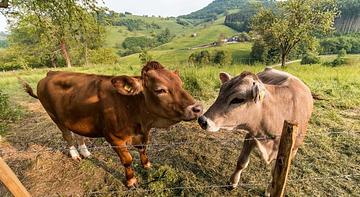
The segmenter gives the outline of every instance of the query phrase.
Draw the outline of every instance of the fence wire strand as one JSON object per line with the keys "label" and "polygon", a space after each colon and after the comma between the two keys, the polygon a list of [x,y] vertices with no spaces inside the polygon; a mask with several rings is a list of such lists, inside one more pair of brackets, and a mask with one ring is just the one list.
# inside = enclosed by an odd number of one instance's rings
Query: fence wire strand
{"label": "fence wire strand", "polygon": [[[358,174],[353,174],[339,175],[323,177],[316,177],[300,179],[292,179],[288,180],[288,183],[292,183],[308,181],[312,181],[327,180],[331,179],[332,180],[336,179],[340,180],[345,179],[350,179],[358,177],[360,177],[360,173],[356,173]],[[232,187],[232,185],[227,184],[225,185],[202,185],[196,186],[172,187],[160,189],[163,191],[170,190],[183,190],[196,189],[227,188]],[[86,193],[89,195],[111,194],[128,193],[126,194],[133,192],[139,192],[146,193],[154,191],[155,190],[147,189],[135,188],[133,189],[116,191],[112,191],[104,192],[98,191]],[[258,183],[259,181],[255,182],[247,183],[240,183],[239,182],[238,187],[243,187],[256,186],[263,185],[263,183]],[[263,181],[261,182],[265,182],[267,181]]]}
{"label": "fence wire strand", "polygon": [[[126,148],[132,150],[137,148],[135,147],[142,147],[151,148],[151,150],[157,150],[166,148],[175,147],[186,145],[198,144],[199,142],[198,141],[194,142],[184,141],[186,142],[157,143],[140,144],[134,145],[127,145],[129,144],[118,146],[114,146],[109,144],[107,145],[99,145],[91,146],[87,147],[87,150],[91,150],[94,151],[103,149],[116,148]],[[70,149],[66,147],[58,147],[50,148],[52,147],[48,148],[47,148],[39,150],[28,150],[28,148],[13,150],[0,150],[1,155],[2,154],[10,154],[15,153],[21,151],[25,151],[33,153],[44,152],[49,152],[64,151]],[[351,128],[349,131],[338,132],[334,132],[318,133],[316,134],[314,133],[306,135],[299,135],[296,137],[314,137],[319,136],[323,137],[331,135],[347,135],[352,136],[359,137],[360,131],[356,131],[350,132]],[[260,140],[258,141],[267,140],[272,140],[277,138],[281,138],[281,135],[271,135],[273,136],[258,137],[254,137],[241,139],[237,139],[237,142],[242,142],[252,140]],[[236,143],[234,142],[230,142],[231,144]],[[78,148],[79,151],[83,148]],[[305,142],[304,142],[304,144],[310,144]],[[242,133],[246,134],[246,132]]]}

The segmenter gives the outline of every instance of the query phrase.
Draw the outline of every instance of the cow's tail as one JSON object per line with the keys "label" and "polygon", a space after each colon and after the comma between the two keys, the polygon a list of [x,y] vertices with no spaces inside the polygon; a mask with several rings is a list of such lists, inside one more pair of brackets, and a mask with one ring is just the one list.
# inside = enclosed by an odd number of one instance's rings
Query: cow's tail
{"label": "cow's tail", "polygon": [[311,92],[312,96],[313,99],[316,100],[328,100],[323,98],[320,96],[320,95],[313,92]]}
{"label": "cow's tail", "polygon": [[31,96],[37,99],[38,99],[38,97],[34,92],[30,85],[24,80],[19,77],[18,78],[18,79],[24,90],[26,92]]}

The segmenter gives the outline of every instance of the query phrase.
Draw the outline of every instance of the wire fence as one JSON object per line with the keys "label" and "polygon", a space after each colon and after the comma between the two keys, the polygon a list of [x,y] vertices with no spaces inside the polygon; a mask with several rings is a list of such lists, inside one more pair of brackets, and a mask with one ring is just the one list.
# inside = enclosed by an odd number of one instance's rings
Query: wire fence
{"label": "wire fence", "polygon": [[[351,174],[345,174],[329,176],[313,177],[309,178],[293,179],[289,179],[288,182],[289,184],[301,182],[311,181],[334,180],[357,180],[358,176],[360,179],[360,172],[355,172]],[[137,143],[136,147],[144,147],[151,148],[151,151],[159,151],[164,149],[177,147],[194,145],[200,143],[197,141],[180,141],[182,142],[160,143],[138,144]],[[138,187],[134,189],[125,190],[107,191],[99,191],[89,192],[85,194],[91,196],[103,195],[107,195],[126,194],[130,195],[135,192],[146,193],[144,194],[154,192],[154,189],[148,189],[147,184],[146,182],[141,184],[146,187]],[[351,127],[349,130],[345,131],[324,132],[318,133],[309,133],[306,135],[297,135],[304,137],[315,137],[338,136],[356,138],[360,137],[360,131],[352,131],[354,127]],[[168,187],[160,189],[160,191],[179,190],[204,189],[227,188],[233,187],[232,185],[226,184],[221,184],[217,185],[204,185],[190,186]],[[70,150],[66,147],[51,147],[38,150],[32,150],[28,148],[13,150],[0,150],[0,155],[13,154],[22,151],[37,153],[61,151]],[[104,149],[119,148],[127,148],[131,150],[136,150],[135,146],[131,145],[113,146],[109,144],[107,145],[92,145],[86,148],[91,151],[95,151]],[[282,136],[280,135],[273,135],[271,136],[257,137],[253,137],[241,139],[238,139],[237,142],[243,142],[249,140],[273,140]],[[262,186],[264,181],[257,181],[255,182],[241,183],[237,186],[243,187],[247,187]],[[240,133],[247,134],[242,129]],[[237,133],[241,130],[236,130]],[[33,142],[37,142],[34,139]],[[160,192],[157,189],[156,192]]]}
{"label": "wire fence", "polygon": [[[328,180],[332,180],[337,179],[335,180],[352,179],[358,177],[360,178],[360,173],[356,173],[352,174],[340,175],[321,177],[316,177],[300,179],[291,179],[286,182],[291,183],[296,183],[310,181]],[[161,189],[159,189],[163,191],[170,190],[179,190],[200,189],[205,189],[226,188],[232,188],[232,185],[228,184],[223,184],[225,185],[201,185],[197,186],[171,187]],[[103,192],[101,191],[89,192],[88,195],[92,195],[111,194],[119,194],[135,192],[149,193],[154,191],[153,189],[149,189],[133,188],[134,189],[115,191],[111,191]],[[264,184],[258,182],[267,182],[263,180],[264,181],[259,181],[247,183],[240,183],[239,182],[238,187],[262,186]],[[157,192],[159,192],[158,189]]]}
{"label": "wire fence", "polygon": [[[95,151],[103,149],[115,148],[119,148],[136,149],[136,147],[142,147],[150,148],[153,150],[159,149],[170,148],[181,146],[188,145],[198,144],[200,142],[194,141],[187,141],[183,142],[179,142],[161,143],[153,143],[143,144],[129,145],[127,144],[119,146],[109,145],[111,144],[105,145],[100,145],[90,146],[85,149]],[[25,151],[35,153],[47,152],[64,151],[70,149],[67,147],[51,147],[38,150],[29,150],[28,148],[13,150],[0,150],[0,154],[10,154],[15,153],[21,151]],[[360,137],[360,131],[350,131],[351,129],[348,131],[331,132],[321,133],[313,133],[305,135],[299,135],[296,137],[312,137],[321,136],[321,137],[333,135],[345,135],[353,137]],[[270,135],[272,136],[253,137],[241,139],[236,140],[239,142],[242,142],[255,140],[262,141],[269,140],[273,140],[277,138],[281,138],[281,135]],[[81,150],[80,146],[77,150]],[[246,134],[246,132],[243,133]],[[229,142],[232,143],[234,142]]]}

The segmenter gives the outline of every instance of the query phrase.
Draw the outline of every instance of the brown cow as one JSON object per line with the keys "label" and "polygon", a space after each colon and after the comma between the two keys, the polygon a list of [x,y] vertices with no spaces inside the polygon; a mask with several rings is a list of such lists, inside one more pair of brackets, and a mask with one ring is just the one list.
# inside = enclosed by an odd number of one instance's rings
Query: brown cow
{"label": "brown cow", "polygon": [[126,146],[132,144],[139,150],[141,162],[144,168],[149,168],[150,164],[146,152],[146,146],[151,128],[165,128],[181,121],[190,121],[200,116],[202,112],[202,106],[195,103],[194,99],[182,88],[182,82],[177,73],[165,69],[160,63],[152,61],[146,64],[143,68],[140,76],[106,76],[68,72],[48,72],[47,76],[39,81],[37,88],[37,97],[33,92],[30,86],[25,83],[25,90],[32,96],[39,99],[46,111],[62,132],[63,138],[67,141],[72,159],[81,159],[75,145],[73,132],[78,140],[80,154],[87,158],[90,154],[85,145],[83,136],[90,137],[104,137],[113,147],[124,166],[128,187],[136,186],[137,182],[132,167],[132,158]]}
{"label": "brown cow", "polygon": [[313,101],[311,93],[308,87],[299,79],[287,73],[269,68],[262,72],[256,75],[250,72],[243,72],[238,76],[231,79],[230,75],[226,73],[220,73],[220,79],[222,83],[219,95],[215,102],[204,115],[199,118],[198,121],[201,127],[206,130],[215,132],[221,128],[230,130],[237,129],[243,129],[247,131],[242,151],[238,159],[236,170],[231,177],[230,182],[233,188],[237,187],[241,173],[247,166],[249,162],[249,155],[255,146],[259,149],[264,160],[269,164],[276,158],[284,120],[288,120],[298,123],[299,127],[299,131],[296,142],[294,147],[293,156],[295,156],[297,149],[302,143],[307,129],[307,125],[311,115],[313,107]]}

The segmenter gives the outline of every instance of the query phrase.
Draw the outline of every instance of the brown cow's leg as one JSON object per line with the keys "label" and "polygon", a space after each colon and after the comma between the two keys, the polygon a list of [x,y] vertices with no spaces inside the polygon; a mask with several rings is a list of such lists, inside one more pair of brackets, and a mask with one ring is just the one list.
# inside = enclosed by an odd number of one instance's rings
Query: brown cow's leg
{"label": "brown cow's leg", "polygon": [[85,144],[85,137],[81,136],[77,134],[75,134],[79,147],[78,145],[78,149],[81,155],[85,158],[87,158],[91,156],[91,154],[88,150],[86,145]]}
{"label": "brown cow's leg", "polygon": [[110,142],[113,147],[113,148],[120,158],[121,161],[125,168],[125,174],[127,182],[126,184],[128,188],[134,187],[137,185],[137,181],[135,177],[134,176],[134,171],[131,166],[132,164],[132,157],[127,148],[125,141],[121,140],[117,140],[113,141],[113,140]]}
{"label": "brown cow's leg", "polygon": [[134,139],[133,137],[133,143],[138,150],[140,155],[140,158],[142,166],[146,169],[150,169],[151,168],[151,164],[148,158],[146,151],[146,145],[148,141],[148,136],[146,135],[142,135],[141,137],[137,137]]}
{"label": "brown cow's leg", "polygon": [[245,138],[244,144],[240,155],[238,159],[236,168],[230,179],[230,183],[232,188],[236,188],[240,179],[240,176],[242,172],[247,166],[249,162],[249,156],[252,150],[255,146],[255,143],[252,139],[251,141],[251,137],[248,133]]}
{"label": "brown cow's leg", "polygon": [[57,124],[58,128],[61,130],[63,138],[67,142],[69,150],[70,156],[71,156],[73,160],[80,161],[81,159],[81,158],[75,146],[76,144],[74,138],[73,133],[67,129],[67,128],[60,124]]}

